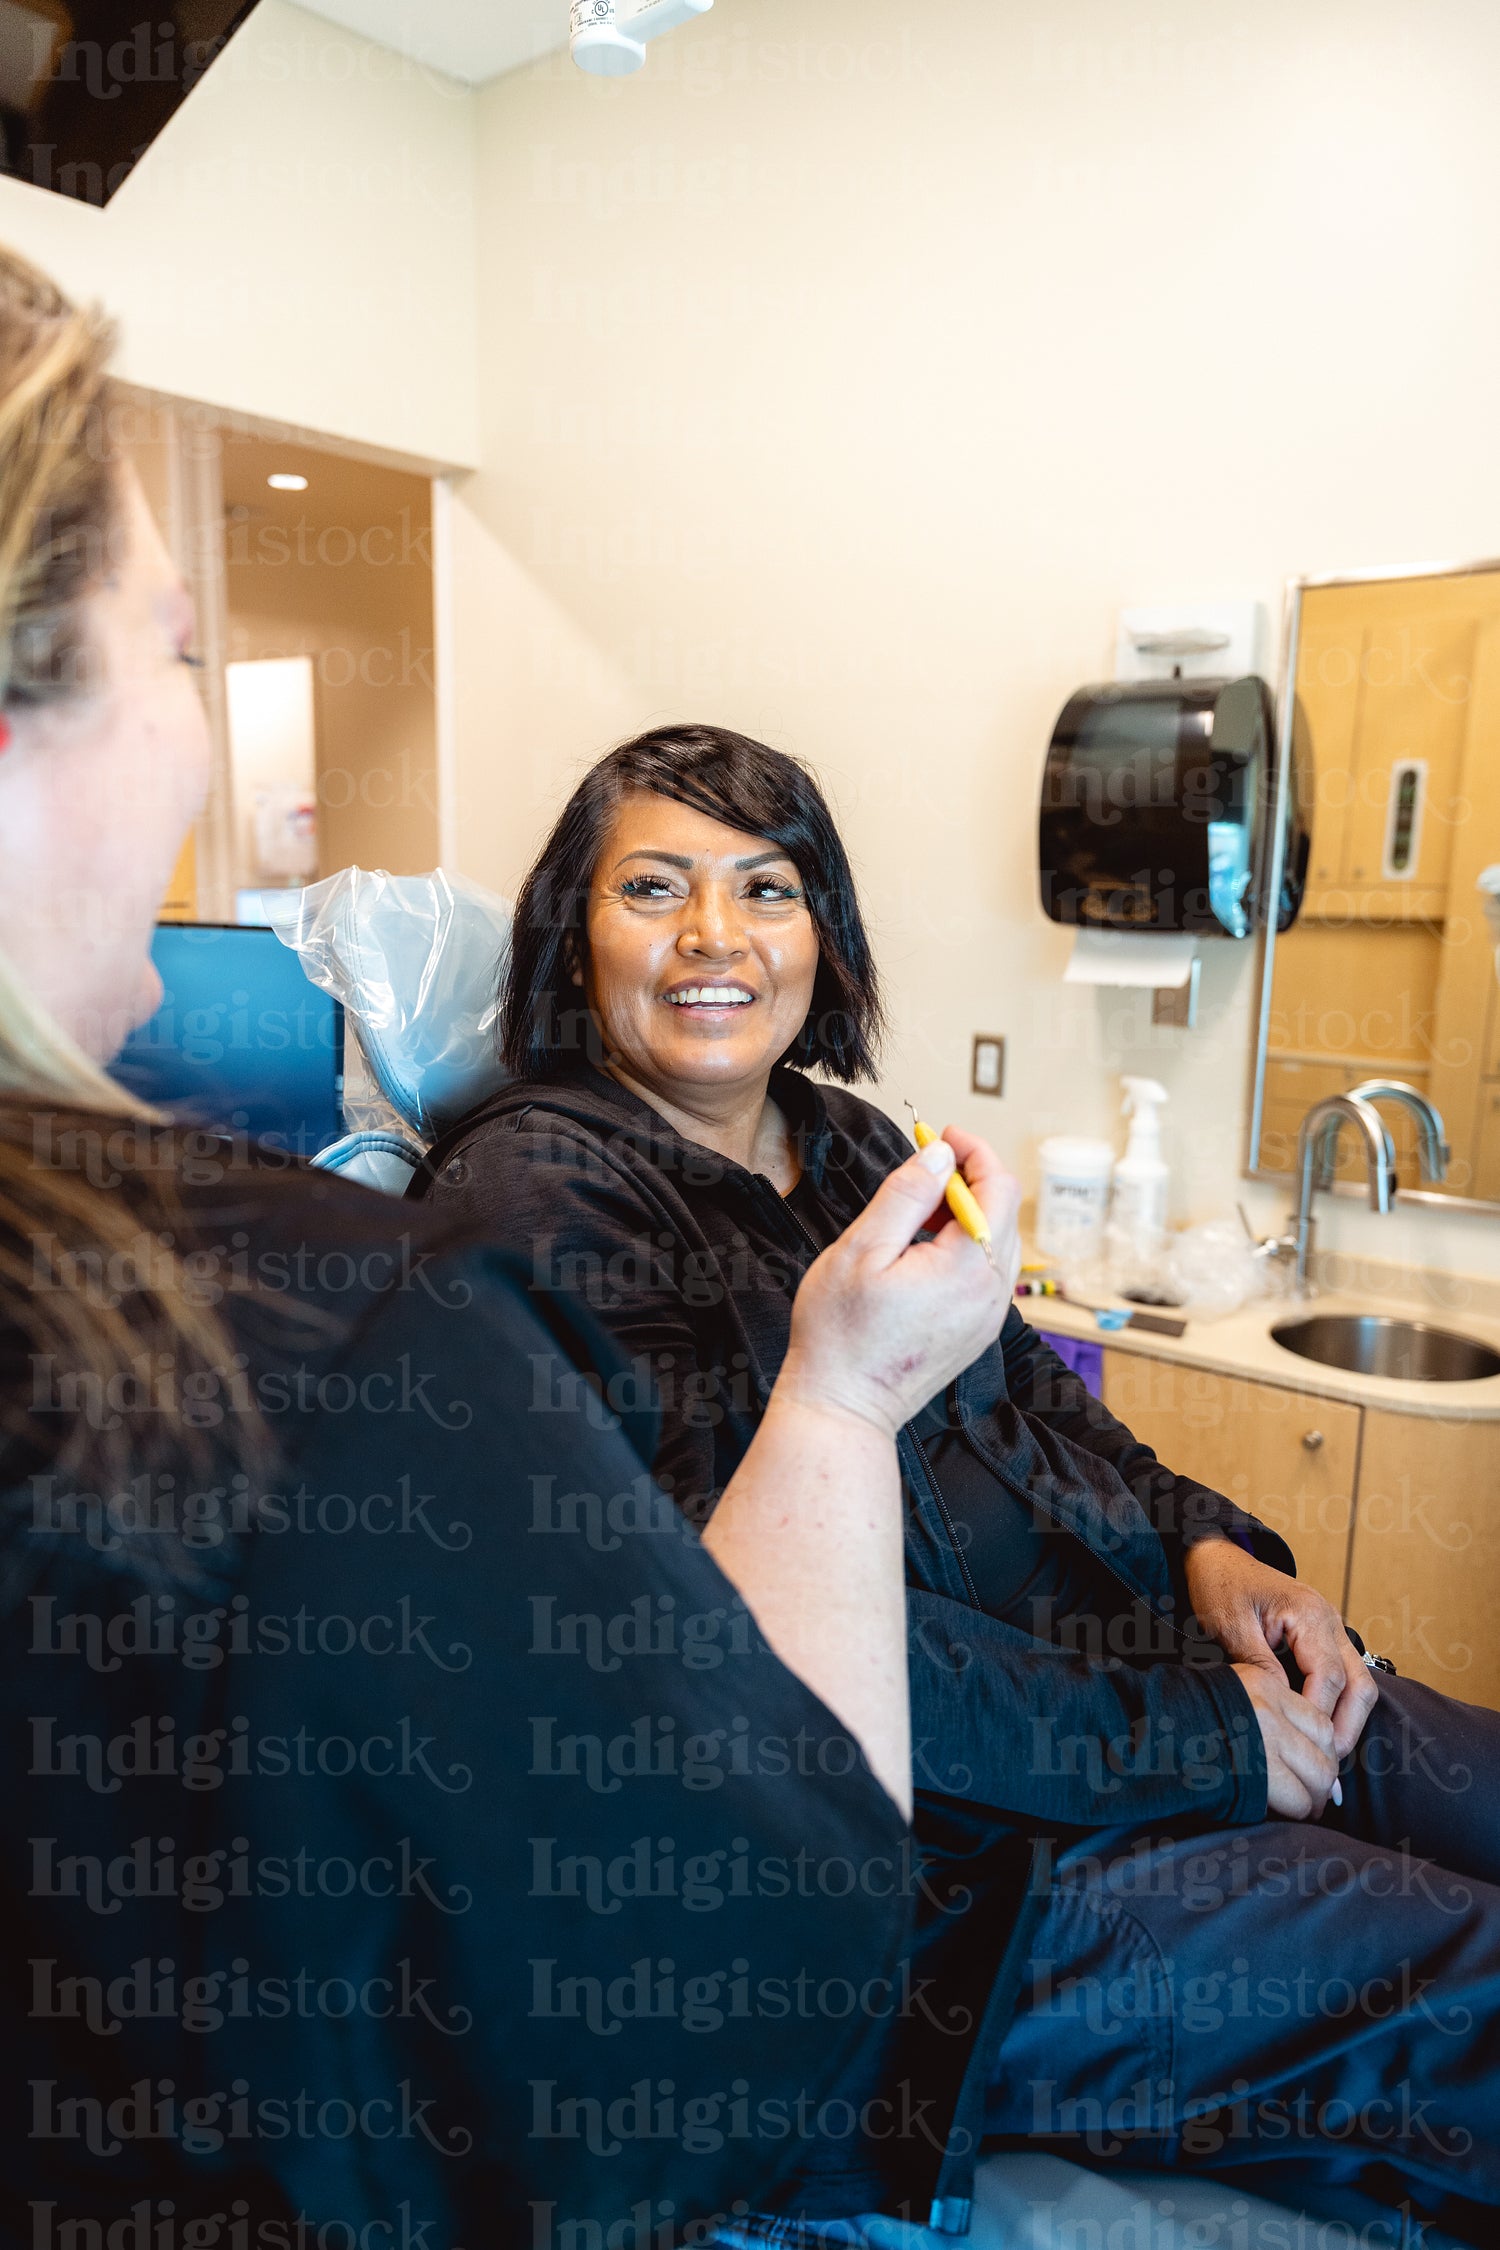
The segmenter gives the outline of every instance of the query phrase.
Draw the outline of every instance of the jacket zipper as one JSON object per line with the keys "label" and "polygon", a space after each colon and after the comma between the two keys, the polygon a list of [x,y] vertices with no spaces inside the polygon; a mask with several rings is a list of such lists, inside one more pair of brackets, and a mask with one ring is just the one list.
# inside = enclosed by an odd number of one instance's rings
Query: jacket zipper
{"label": "jacket zipper", "polygon": [[785,1197],[781,1196],[767,1176],[755,1173],[752,1177],[758,1189],[763,1188],[766,1196],[773,1199],[781,1216],[788,1222],[798,1238],[800,1244],[805,1246],[815,1260],[820,1253],[818,1246],[795,1212],[790,1209]]}

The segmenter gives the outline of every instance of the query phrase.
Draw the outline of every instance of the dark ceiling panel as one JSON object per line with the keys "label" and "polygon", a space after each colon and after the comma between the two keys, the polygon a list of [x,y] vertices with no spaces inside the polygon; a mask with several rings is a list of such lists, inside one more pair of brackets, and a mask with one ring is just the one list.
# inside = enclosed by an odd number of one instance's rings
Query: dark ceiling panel
{"label": "dark ceiling panel", "polygon": [[256,5],[258,0],[159,0],[148,12],[135,0],[0,0],[0,170],[44,189],[100,206],[106,203]]}

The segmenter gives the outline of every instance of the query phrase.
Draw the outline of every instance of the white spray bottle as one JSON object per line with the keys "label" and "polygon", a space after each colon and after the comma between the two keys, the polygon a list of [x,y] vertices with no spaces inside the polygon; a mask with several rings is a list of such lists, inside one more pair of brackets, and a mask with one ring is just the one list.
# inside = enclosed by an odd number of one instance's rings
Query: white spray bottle
{"label": "white spray bottle", "polygon": [[1131,1120],[1125,1154],[1114,1164],[1110,1228],[1134,1269],[1150,1268],[1161,1252],[1166,1233],[1169,1169],[1161,1154],[1160,1111],[1169,1098],[1164,1087],[1152,1078],[1124,1076],[1124,1112]]}

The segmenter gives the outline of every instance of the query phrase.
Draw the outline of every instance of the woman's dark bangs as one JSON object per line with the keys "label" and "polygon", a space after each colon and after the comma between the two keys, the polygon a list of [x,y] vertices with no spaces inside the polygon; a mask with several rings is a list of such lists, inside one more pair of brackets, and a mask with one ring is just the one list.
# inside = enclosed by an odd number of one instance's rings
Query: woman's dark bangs
{"label": "woman's dark bangs", "polygon": [[636,785],[683,804],[729,827],[768,838],[794,857],[805,880],[817,880],[819,870],[804,865],[804,859],[817,838],[810,779],[789,759],[790,775],[768,775],[762,760],[729,752],[684,770],[661,758],[644,759],[633,778]]}

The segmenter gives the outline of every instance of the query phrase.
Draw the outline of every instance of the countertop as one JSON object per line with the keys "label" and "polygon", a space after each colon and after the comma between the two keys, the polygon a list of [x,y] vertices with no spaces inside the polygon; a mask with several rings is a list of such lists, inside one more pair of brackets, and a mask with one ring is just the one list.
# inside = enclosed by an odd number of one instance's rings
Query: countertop
{"label": "countertop", "polygon": [[[1407,1301],[1329,1291],[1308,1299],[1260,1298],[1221,1318],[1200,1320],[1165,1307],[1150,1309],[1188,1321],[1182,1337],[1174,1338],[1128,1327],[1114,1332],[1100,1329],[1092,1311],[1059,1296],[1018,1298],[1018,1309],[1033,1327],[1066,1337],[1363,1406],[1435,1419],[1500,1420],[1500,1374],[1478,1381],[1442,1382],[1409,1381],[1354,1373],[1308,1361],[1272,1340],[1272,1325],[1317,1314],[1389,1315],[1469,1335],[1500,1352],[1500,1317],[1468,1312],[1453,1317]],[[1098,1292],[1089,1303],[1121,1307],[1125,1301]]]}

